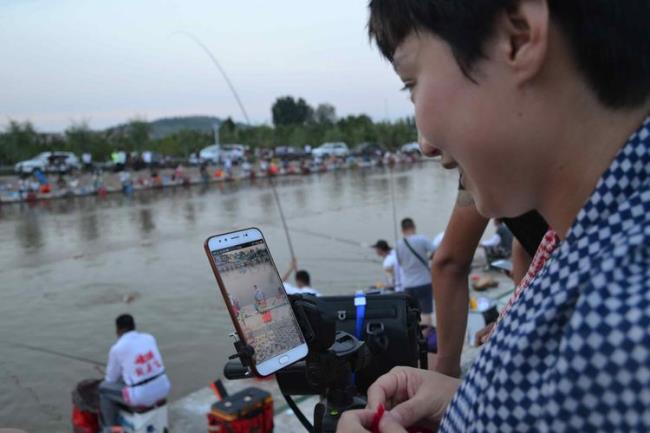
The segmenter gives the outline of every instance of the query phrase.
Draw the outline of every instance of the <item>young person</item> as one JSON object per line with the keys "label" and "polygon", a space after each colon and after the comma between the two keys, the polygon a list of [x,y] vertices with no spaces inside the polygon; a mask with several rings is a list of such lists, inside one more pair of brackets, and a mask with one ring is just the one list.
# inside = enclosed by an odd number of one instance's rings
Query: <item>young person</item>
{"label": "young person", "polygon": [[650,2],[637,0],[371,0],[370,32],[412,95],[419,130],[429,142],[447,152],[459,165],[464,186],[472,193],[478,210],[486,217],[513,217],[536,208],[560,238],[560,244],[498,325],[464,381],[433,372],[399,367],[381,378],[368,390],[368,410],[346,412],[339,423],[338,432],[368,432],[377,406],[384,403],[389,409],[378,426],[382,433],[404,432],[409,425],[440,423],[441,432],[562,432],[585,431],[633,432],[650,431],[650,199],[650,34],[647,30]]}

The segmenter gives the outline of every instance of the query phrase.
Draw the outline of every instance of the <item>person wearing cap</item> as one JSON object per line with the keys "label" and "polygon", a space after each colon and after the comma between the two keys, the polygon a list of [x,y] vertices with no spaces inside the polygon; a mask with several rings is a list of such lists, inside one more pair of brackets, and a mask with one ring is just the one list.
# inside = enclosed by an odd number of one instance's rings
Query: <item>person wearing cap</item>
{"label": "person wearing cap", "polygon": [[387,241],[383,240],[378,240],[375,244],[371,246],[379,257],[383,259],[382,265],[384,273],[384,288],[398,292],[402,292],[403,290],[401,274],[401,270],[396,255],[395,250],[390,247]]}

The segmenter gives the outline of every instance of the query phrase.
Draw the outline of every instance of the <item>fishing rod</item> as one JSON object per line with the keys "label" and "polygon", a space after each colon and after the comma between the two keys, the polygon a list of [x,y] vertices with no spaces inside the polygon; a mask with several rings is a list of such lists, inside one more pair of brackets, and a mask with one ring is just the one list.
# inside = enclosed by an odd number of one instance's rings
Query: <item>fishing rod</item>
{"label": "fishing rod", "polygon": [[295,255],[294,251],[289,232],[281,203],[279,199],[277,191],[274,185],[273,181],[269,176],[269,181],[271,185],[273,194],[278,208],[283,226],[287,240],[291,256],[292,262],[295,262]]}
{"label": "fishing rod", "polygon": [[241,110],[243,115],[246,120],[247,125],[251,126],[250,125],[251,122],[243,104],[235,88],[222,66],[218,61],[216,57],[206,45],[196,36],[190,32],[186,31],[179,31],[174,33],[184,35],[189,38],[197,44],[204,52],[208,56],[215,67],[216,67],[227,84],[229,88]]}
{"label": "fishing rod", "polygon": [[392,207],[393,226],[394,234],[395,247],[397,247],[398,237],[397,218],[394,187],[394,183],[393,168],[389,166],[389,176],[390,192]]}
{"label": "fishing rod", "polygon": [[[235,88],[224,69],[210,49],[195,35],[187,31],[180,31],[176,34],[181,34],[187,36],[199,46],[210,59],[228,85],[242,112],[248,126],[251,126],[251,123],[243,103],[240,98]],[[282,222],[290,252],[292,262],[295,261],[295,255],[293,246],[286,221],[281,203],[274,183],[271,177],[268,177],[273,194]]]}

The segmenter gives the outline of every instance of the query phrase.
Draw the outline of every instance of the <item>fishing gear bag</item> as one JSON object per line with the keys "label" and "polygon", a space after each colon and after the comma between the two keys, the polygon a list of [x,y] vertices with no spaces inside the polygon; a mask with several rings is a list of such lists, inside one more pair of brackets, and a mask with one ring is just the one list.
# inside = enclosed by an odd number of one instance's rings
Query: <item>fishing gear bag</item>
{"label": "fishing gear bag", "polygon": [[[422,338],[420,323],[420,313],[418,301],[405,293],[396,293],[392,294],[370,294],[361,296],[365,299],[365,307],[362,312],[357,304],[361,303],[358,296],[342,296],[310,297],[323,315],[334,319],[336,331],[343,331],[355,336],[366,343],[372,355],[369,365],[356,374],[356,385],[359,392],[365,394],[368,388],[376,379],[396,366],[405,366],[426,368],[426,343]],[[363,324],[357,322],[357,314],[363,314]]]}

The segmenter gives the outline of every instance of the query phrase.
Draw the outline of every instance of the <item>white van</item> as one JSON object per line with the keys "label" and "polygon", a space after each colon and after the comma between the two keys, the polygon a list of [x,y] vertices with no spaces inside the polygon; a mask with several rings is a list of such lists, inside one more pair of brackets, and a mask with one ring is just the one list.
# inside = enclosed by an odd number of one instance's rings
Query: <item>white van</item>
{"label": "white van", "polygon": [[201,161],[205,161],[213,163],[219,163],[228,159],[234,162],[243,160],[245,155],[246,147],[240,144],[226,144],[222,145],[218,144],[214,144],[203,149],[199,152],[199,158]]}

